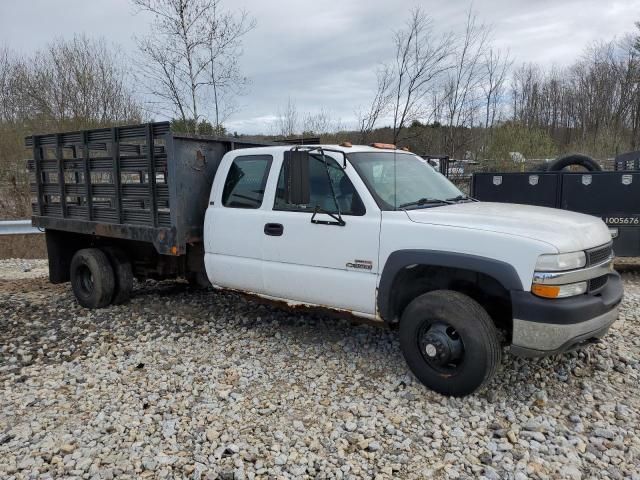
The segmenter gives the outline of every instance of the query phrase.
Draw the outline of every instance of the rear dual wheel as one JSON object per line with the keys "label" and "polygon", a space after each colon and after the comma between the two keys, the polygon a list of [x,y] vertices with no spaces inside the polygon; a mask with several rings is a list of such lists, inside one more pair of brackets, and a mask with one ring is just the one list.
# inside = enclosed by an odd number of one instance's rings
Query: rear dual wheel
{"label": "rear dual wheel", "polygon": [[412,301],[404,310],[400,324],[400,343],[406,361],[415,376],[427,387],[442,394],[450,396],[463,396],[473,393],[491,380],[501,362],[501,347],[497,331],[489,315],[479,304],[469,297],[458,292],[446,290],[424,293]]}
{"label": "rear dual wheel", "polygon": [[117,304],[124,303],[129,299],[133,283],[133,276],[130,262],[122,251],[113,247],[106,247],[102,249],[94,248],[83,249],[76,252],[72,260],[70,269],[72,289],[78,301],[83,307],[92,309],[103,308],[112,303]]}
{"label": "rear dual wheel", "polygon": [[107,256],[113,269],[115,278],[115,286],[111,304],[118,305],[127,302],[130,298],[131,292],[133,288],[133,276],[131,263],[128,258],[121,249],[114,247],[106,247],[102,249]]}

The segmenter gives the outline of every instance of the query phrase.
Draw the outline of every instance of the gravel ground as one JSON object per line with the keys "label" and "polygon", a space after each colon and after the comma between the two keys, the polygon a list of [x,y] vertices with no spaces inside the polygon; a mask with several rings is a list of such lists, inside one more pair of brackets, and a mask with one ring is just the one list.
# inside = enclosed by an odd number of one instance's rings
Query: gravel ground
{"label": "gravel ground", "polygon": [[410,376],[401,356],[395,331],[318,316],[287,312],[250,301],[234,294],[191,291],[181,283],[138,283],[131,304],[94,311],[83,310],[74,302],[69,285],[51,285],[45,280],[46,262],[0,260],[0,478],[72,477],[83,478],[185,477],[192,478],[479,478],[640,478],[640,399],[638,393],[640,346],[640,274],[624,272],[626,291],[621,317],[603,343],[564,356],[534,361],[506,356],[503,368],[488,389],[465,399],[449,399],[425,389]]}
{"label": "gravel ground", "polygon": [[48,275],[48,264],[47,260],[37,259],[39,260],[27,259],[10,259],[8,260],[0,260],[0,280],[18,280],[43,277]]}

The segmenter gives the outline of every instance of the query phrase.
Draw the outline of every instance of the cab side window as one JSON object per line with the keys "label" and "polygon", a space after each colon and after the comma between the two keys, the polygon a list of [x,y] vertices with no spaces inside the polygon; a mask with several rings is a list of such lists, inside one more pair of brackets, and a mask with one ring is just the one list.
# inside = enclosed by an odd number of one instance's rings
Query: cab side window
{"label": "cab side window", "polygon": [[222,203],[225,207],[236,208],[257,209],[261,207],[263,199],[266,184],[272,160],[272,156],[268,155],[252,155],[250,156],[240,156],[235,158],[230,168],[223,188]]}
{"label": "cab side window", "polygon": [[[321,155],[312,154],[309,158],[310,201],[309,205],[298,205],[288,204],[286,200],[285,164],[283,163],[279,176],[274,207],[275,210],[313,212],[317,206],[323,211],[338,214],[338,207],[342,215],[348,215],[361,216],[365,214],[365,208],[355,188],[342,168],[333,158],[327,157],[328,173]],[[331,186],[335,195],[334,200]]]}

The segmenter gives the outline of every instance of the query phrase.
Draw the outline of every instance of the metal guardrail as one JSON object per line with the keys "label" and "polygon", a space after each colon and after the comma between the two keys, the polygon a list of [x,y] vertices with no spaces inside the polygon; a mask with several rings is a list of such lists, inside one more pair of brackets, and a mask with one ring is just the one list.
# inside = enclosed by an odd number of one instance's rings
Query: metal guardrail
{"label": "metal guardrail", "polygon": [[13,235],[36,234],[44,233],[37,228],[32,226],[31,220],[2,220],[0,223],[0,235]]}

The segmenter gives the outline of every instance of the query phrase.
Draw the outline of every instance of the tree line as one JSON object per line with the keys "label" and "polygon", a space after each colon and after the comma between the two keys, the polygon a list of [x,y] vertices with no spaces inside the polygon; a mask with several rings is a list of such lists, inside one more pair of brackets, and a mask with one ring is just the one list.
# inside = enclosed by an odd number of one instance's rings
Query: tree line
{"label": "tree line", "polygon": [[[491,27],[479,22],[472,12],[468,13],[462,34],[436,32],[432,18],[419,8],[413,11],[406,25],[394,33],[395,55],[393,61],[382,66],[377,73],[377,87],[369,105],[359,111],[358,132],[362,142],[383,134],[388,141],[413,147],[418,151],[445,154],[454,157],[490,161],[506,161],[514,151],[538,158],[556,155],[571,150],[579,150],[600,158],[607,158],[620,152],[640,148],[640,40],[638,35],[628,34],[619,39],[587,46],[582,55],[570,66],[545,68],[528,62],[515,68],[509,52],[493,47]],[[375,130],[383,124],[390,127]]]}
{"label": "tree line", "polygon": [[560,145],[578,146],[599,157],[611,156],[619,151],[640,149],[640,52],[637,41],[628,35],[620,41],[598,43],[587,48],[582,57],[572,65],[564,68],[555,68],[545,71],[535,65],[527,64],[514,71],[512,85],[512,120],[525,127],[543,129]]}

